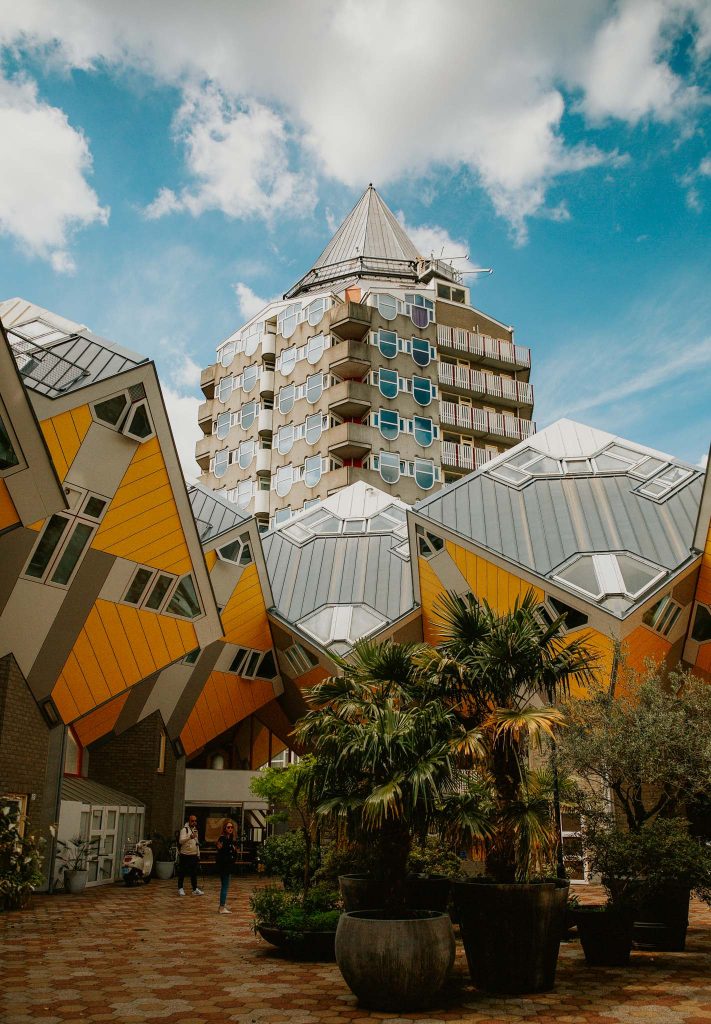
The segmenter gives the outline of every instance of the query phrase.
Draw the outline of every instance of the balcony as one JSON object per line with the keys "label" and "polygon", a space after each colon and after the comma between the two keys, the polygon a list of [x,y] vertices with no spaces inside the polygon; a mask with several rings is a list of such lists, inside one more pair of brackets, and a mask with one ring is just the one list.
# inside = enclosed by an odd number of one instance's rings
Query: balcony
{"label": "balcony", "polygon": [[369,345],[365,342],[358,340],[339,341],[327,351],[329,369],[342,380],[361,380],[370,368],[372,352]]}
{"label": "balcony", "polygon": [[198,411],[198,424],[205,435],[212,434],[212,428],[214,404],[214,400],[210,399],[200,404]]}
{"label": "balcony", "polygon": [[504,369],[530,369],[531,361],[529,348],[521,346],[485,335],[471,332],[464,329],[437,324],[437,342],[439,347],[446,348],[472,355],[485,364]]}
{"label": "balcony", "polygon": [[371,321],[371,311],[369,307],[363,304],[349,301],[344,310],[339,306],[330,328],[331,333],[341,340],[355,340],[362,341],[370,329]]}
{"label": "balcony", "polygon": [[372,447],[372,428],[364,424],[351,422],[349,423],[342,423],[329,429],[326,435],[329,453],[341,459],[361,459],[368,455]]}
{"label": "balcony", "polygon": [[342,381],[332,386],[326,393],[329,411],[344,419],[350,419],[363,418],[370,409],[373,390],[368,384],[354,381]]}
{"label": "balcony", "polygon": [[441,462],[442,466],[452,467],[469,472],[479,468],[495,457],[493,453],[472,446],[443,441],[441,447]]}
{"label": "balcony", "polygon": [[254,497],[254,514],[258,517],[264,517],[269,515],[270,507],[270,491],[258,489]]}
{"label": "balcony", "polygon": [[262,357],[267,356],[275,356],[276,352],[276,333],[271,333],[267,331],[263,334],[262,338],[261,347]]}
{"label": "balcony", "polygon": [[214,393],[216,372],[216,365],[212,365],[201,371],[200,386],[205,398],[210,399],[214,397]]}
{"label": "balcony", "polygon": [[260,436],[265,435],[271,435],[273,431],[273,409],[268,409],[261,406],[258,417],[258,433]]}
{"label": "balcony", "polygon": [[488,435],[520,441],[526,439],[535,433],[535,422],[514,416],[489,412],[445,401],[440,401],[440,422],[472,433],[479,436]]}
{"label": "balcony", "polygon": [[438,363],[438,379],[441,386],[469,394],[474,394],[495,399],[498,404],[514,406],[532,411],[534,402],[533,387],[530,383],[512,380],[470,368],[443,363]]}
{"label": "balcony", "polygon": [[195,459],[203,472],[209,471],[209,465],[213,443],[212,435],[208,435],[198,440],[195,447]]}
{"label": "balcony", "polygon": [[275,371],[262,368],[259,380],[259,393],[260,397],[266,397],[273,398],[274,393]]}
{"label": "balcony", "polygon": [[256,473],[259,475],[271,475],[271,462],[272,454],[271,450],[265,449],[258,449],[256,456]]}

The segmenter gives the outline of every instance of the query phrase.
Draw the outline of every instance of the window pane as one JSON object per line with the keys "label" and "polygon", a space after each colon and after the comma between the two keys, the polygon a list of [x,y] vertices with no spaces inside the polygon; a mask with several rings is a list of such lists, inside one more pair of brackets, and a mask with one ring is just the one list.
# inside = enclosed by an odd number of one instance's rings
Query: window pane
{"label": "window pane", "polygon": [[311,326],[316,326],[322,318],[324,314],[326,306],[326,301],[323,297],[312,301],[312,302],[308,307],[308,321]]}
{"label": "window pane", "polygon": [[397,342],[397,336],[395,332],[381,330],[379,333],[379,347],[382,355],[389,359],[394,358],[397,354],[398,349]]}
{"label": "window pane", "polygon": [[306,349],[307,361],[314,366],[320,359],[323,353],[325,346],[324,335],[320,334],[308,339]]}
{"label": "window pane", "polygon": [[414,417],[414,436],[417,443],[427,448],[433,442],[433,427],[432,420],[428,418],[418,417]]}
{"label": "window pane", "polygon": [[696,610],[692,632],[692,639],[700,643],[711,640],[711,612],[705,605],[699,605]]}
{"label": "window pane", "polygon": [[131,604],[138,604],[142,597],[149,581],[153,575],[153,571],[145,568],[139,568],[136,573],[132,581],[124,598],[124,601]]}
{"label": "window pane", "polygon": [[659,573],[658,569],[645,565],[627,555],[621,554],[617,556],[617,563],[623,578],[626,592],[632,596],[646,588]]}
{"label": "window pane", "polygon": [[400,458],[398,453],[385,452],[381,452],[379,460],[379,469],[382,479],[389,484],[394,484],[400,479]]}
{"label": "window pane", "polygon": [[216,436],[220,439],[224,439],[227,435],[229,431],[231,423],[231,414],[229,411],[225,411],[218,414],[216,424]]}
{"label": "window pane", "polygon": [[249,429],[256,417],[258,407],[256,402],[252,401],[244,405],[241,410],[241,425],[243,429]]}
{"label": "window pane", "polygon": [[566,615],[565,625],[567,629],[572,629],[579,628],[587,624],[588,620],[588,616],[552,596],[548,599],[558,615]]}
{"label": "window pane", "polygon": [[320,455],[306,458],[304,465],[304,482],[307,487],[313,487],[317,485],[321,478],[322,470],[322,460]]}
{"label": "window pane", "polygon": [[413,397],[419,404],[425,406],[431,403],[432,397],[432,384],[429,378],[424,378],[413,375]]}
{"label": "window pane", "polygon": [[415,459],[414,468],[415,479],[418,485],[424,489],[430,489],[434,483],[434,463],[428,460]]}
{"label": "window pane", "polygon": [[34,578],[42,577],[69,523],[67,519],[58,515],[53,515],[45,526],[41,538],[24,574]]}
{"label": "window pane", "polygon": [[392,399],[396,398],[398,393],[398,371],[380,368],[379,373],[379,389],[385,398]]}
{"label": "window pane", "polygon": [[225,474],[229,464],[229,450],[226,449],[216,453],[214,460],[213,469],[214,475],[219,478]]}
{"label": "window pane", "polygon": [[347,520],[344,522],[343,531],[346,534],[359,534],[365,532],[366,521],[362,519],[355,519],[353,520]]}
{"label": "window pane", "polygon": [[378,295],[378,308],[381,315],[386,319],[391,320],[397,315],[397,301],[393,296],[387,295]]}
{"label": "window pane", "polygon": [[173,577],[162,574],[160,574],[157,579],[146,602],[146,607],[150,609],[155,610],[160,607],[165,596],[173,582]]}
{"label": "window pane", "polygon": [[95,404],[93,408],[97,418],[113,426],[118,423],[125,410],[128,403],[126,395],[121,394]]}
{"label": "window pane", "polygon": [[195,589],[193,580],[191,575],[187,575],[182,579],[168,605],[167,609],[170,613],[184,617],[190,618],[194,618],[201,614],[201,610]]}
{"label": "window pane", "polygon": [[430,361],[430,346],[428,341],[425,339],[412,338],[412,358],[416,364],[423,367],[428,365]]}
{"label": "window pane", "polygon": [[67,545],[51,578],[54,583],[66,585],[70,578],[93,532],[93,527],[83,523],[77,523]]}
{"label": "window pane", "polygon": [[244,368],[242,386],[244,392],[248,392],[252,390],[256,383],[258,378],[258,368],[256,364]]}
{"label": "window pane", "polygon": [[239,450],[238,465],[239,463],[240,468],[245,469],[249,466],[255,454],[256,447],[255,442],[250,440],[241,444]]}
{"label": "window pane", "polygon": [[310,404],[314,404],[318,400],[322,393],[323,389],[323,375],[319,373],[308,378],[306,382],[306,396],[307,400]]}
{"label": "window pane", "polygon": [[308,444],[313,445],[321,438],[323,419],[320,413],[307,417],[305,429],[305,438]]}
{"label": "window pane", "polygon": [[294,428],[293,424],[287,424],[279,428],[277,435],[277,449],[280,454],[287,454],[293,446],[294,440]]}
{"label": "window pane", "polygon": [[293,370],[296,363],[297,352],[295,347],[293,347],[282,351],[280,359],[280,372],[284,375],[289,375]]}
{"label": "window pane", "polygon": [[289,412],[293,408],[295,397],[295,384],[290,384],[280,390],[278,400],[279,411],[284,414]]}
{"label": "window pane", "polygon": [[236,540],[219,549],[218,554],[221,559],[238,564],[242,548],[242,544],[240,540]]}
{"label": "window pane", "polygon": [[600,586],[598,582],[591,556],[581,556],[576,562],[557,574],[559,578],[576,586],[588,593],[596,597],[600,592]]}
{"label": "window pane", "polygon": [[84,507],[83,514],[89,517],[98,519],[105,509],[108,502],[104,499],[99,498],[95,496],[90,496],[87,501]]}
{"label": "window pane", "polygon": [[281,497],[285,496],[291,488],[293,472],[292,466],[287,466],[278,468],[276,475],[275,488],[277,494]]}
{"label": "window pane", "polygon": [[235,345],[233,342],[226,345],[222,350],[220,356],[220,362],[223,367],[228,367],[234,358],[235,350]]}
{"label": "window pane", "polygon": [[385,410],[380,410],[379,415],[379,429],[382,436],[388,440],[393,440],[397,438],[399,434],[399,414],[397,411]]}
{"label": "window pane", "polygon": [[265,679],[272,679],[276,674],[276,667],[273,655],[271,651],[267,651],[263,656],[257,672],[258,676]]}
{"label": "window pane", "polygon": [[19,461],[13,447],[8,432],[1,418],[0,420],[0,470],[8,469],[18,465]]}
{"label": "window pane", "polygon": [[138,438],[144,439],[150,436],[153,432],[152,426],[145,404],[139,404],[129,418],[128,425],[124,427],[125,431]]}

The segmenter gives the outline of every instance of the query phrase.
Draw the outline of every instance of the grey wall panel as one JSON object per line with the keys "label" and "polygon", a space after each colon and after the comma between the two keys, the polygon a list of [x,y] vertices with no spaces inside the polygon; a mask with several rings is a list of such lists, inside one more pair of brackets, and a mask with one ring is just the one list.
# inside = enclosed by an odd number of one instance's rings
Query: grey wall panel
{"label": "grey wall panel", "polygon": [[307,588],[310,579],[313,556],[313,545],[309,544],[303,549],[294,548],[292,557],[294,562],[298,562],[298,568],[290,599],[288,613],[292,621],[301,615]]}
{"label": "grey wall panel", "polygon": [[0,535],[0,617],[20,576],[24,569],[32,549],[37,539],[37,533],[32,530],[18,527]]}

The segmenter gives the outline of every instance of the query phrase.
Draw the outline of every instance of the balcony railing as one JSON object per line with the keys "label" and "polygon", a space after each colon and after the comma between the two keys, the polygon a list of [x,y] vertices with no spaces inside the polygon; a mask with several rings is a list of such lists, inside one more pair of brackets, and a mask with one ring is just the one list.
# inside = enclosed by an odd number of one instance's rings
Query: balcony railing
{"label": "balcony railing", "polygon": [[527,368],[531,365],[530,349],[526,347],[517,345],[481,334],[468,331],[462,328],[455,328],[441,324],[437,325],[438,345],[469,353],[483,359],[487,359]]}
{"label": "balcony railing", "polygon": [[532,385],[526,382],[511,380],[466,367],[456,366],[439,362],[438,367],[438,376],[440,384],[478,394],[509,401],[522,405],[533,405],[534,399]]}
{"label": "balcony railing", "polygon": [[503,414],[493,413],[444,401],[440,401],[440,423],[483,434],[490,434],[522,441],[535,433],[535,422],[516,417]]}
{"label": "balcony railing", "polygon": [[441,461],[443,466],[449,466],[472,471],[479,468],[495,457],[493,453],[467,445],[463,445],[452,442],[443,441],[441,448]]}

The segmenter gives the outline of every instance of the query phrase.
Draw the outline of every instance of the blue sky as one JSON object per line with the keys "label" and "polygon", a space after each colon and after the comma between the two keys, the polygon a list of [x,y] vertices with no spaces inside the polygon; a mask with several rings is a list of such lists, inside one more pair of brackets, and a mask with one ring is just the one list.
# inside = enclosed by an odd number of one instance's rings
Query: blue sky
{"label": "blue sky", "polygon": [[214,359],[214,347],[264,300],[279,295],[306,271],[370,180],[374,183],[424,253],[468,254],[474,265],[495,268],[472,287],[474,304],[516,328],[518,343],[531,345],[538,425],[565,414],[698,463],[707,452],[711,430],[711,241],[710,0],[577,0],[575,5],[442,1],[436,6],[416,0],[245,4],[74,0],[0,2],[0,276],[2,296],[22,295],[156,359],[185,465],[196,432],[197,372]]}

